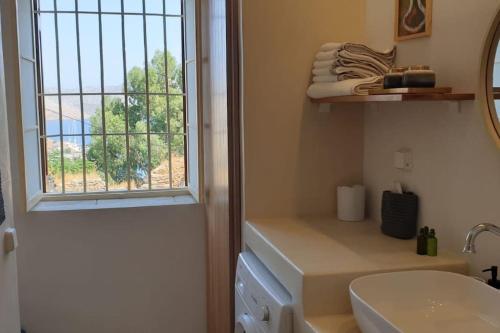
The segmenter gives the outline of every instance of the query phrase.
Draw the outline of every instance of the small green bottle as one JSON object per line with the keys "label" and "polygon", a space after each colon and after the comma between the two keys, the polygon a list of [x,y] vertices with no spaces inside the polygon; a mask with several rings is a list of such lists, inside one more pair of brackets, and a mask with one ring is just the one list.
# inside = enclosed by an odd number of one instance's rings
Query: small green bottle
{"label": "small green bottle", "polygon": [[435,235],[435,230],[433,229],[431,229],[427,240],[427,255],[432,256],[437,256],[437,249],[438,241]]}
{"label": "small green bottle", "polygon": [[417,254],[420,255],[427,255],[427,238],[429,236],[425,234],[425,231],[423,227],[422,229],[421,227],[420,232],[417,238]]}

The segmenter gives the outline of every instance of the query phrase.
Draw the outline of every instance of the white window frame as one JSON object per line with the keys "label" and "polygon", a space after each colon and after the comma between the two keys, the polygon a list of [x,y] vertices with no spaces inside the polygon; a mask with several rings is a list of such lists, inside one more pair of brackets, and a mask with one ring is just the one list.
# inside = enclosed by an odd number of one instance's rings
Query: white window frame
{"label": "white window frame", "polygon": [[[187,188],[179,189],[156,190],[91,193],[51,194],[42,192],[42,175],[40,139],[40,130],[38,124],[39,115],[38,108],[38,97],[33,103],[24,101],[23,95],[31,84],[35,84],[35,96],[37,96],[36,82],[37,74],[35,55],[34,24],[34,14],[32,0],[11,0],[17,4],[15,15],[17,29],[13,45],[17,45],[19,70],[17,74],[19,79],[19,106],[20,112],[17,112],[18,131],[21,133],[23,145],[19,149],[19,154],[24,157],[20,160],[21,174],[24,184],[27,211],[31,211],[41,201],[107,200],[111,199],[172,197],[189,195],[197,202],[201,202],[203,193],[202,124],[201,108],[198,103],[200,96],[199,88],[201,63],[198,48],[199,31],[198,27],[199,15],[198,11],[199,5],[199,0],[184,0],[183,4],[185,53],[184,66],[186,94],[186,122],[187,180],[188,184]],[[23,79],[22,66],[27,63],[32,64],[34,73],[33,80]],[[29,164],[28,154],[34,150],[34,144],[39,155],[35,166]],[[28,111],[32,112],[34,106],[36,123],[30,126]],[[36,140],[27,136],[31,132],[36,133]],[[27,55],[26,50],[31,50]]]}

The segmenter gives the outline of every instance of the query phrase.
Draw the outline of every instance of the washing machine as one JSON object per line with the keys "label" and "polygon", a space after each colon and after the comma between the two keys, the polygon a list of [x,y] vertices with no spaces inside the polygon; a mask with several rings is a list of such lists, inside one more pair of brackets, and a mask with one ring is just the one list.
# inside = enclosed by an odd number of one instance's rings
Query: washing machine
{"label": "washing machine", "polygon": [[293,333],[292,311],[291,300],[291,296],[272,274],[252,252],[244,252],[239,255],[235,283],[235,333]]}

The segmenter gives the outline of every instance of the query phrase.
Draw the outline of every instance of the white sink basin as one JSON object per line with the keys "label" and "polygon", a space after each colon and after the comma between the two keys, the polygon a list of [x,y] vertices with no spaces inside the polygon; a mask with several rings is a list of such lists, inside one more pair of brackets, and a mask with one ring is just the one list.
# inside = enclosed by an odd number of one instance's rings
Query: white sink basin
{"label": "white sink basin", "polygon": [[359,278],[353,281],[350,286],[351,301],[356,320],[363,333],[381,333],[406,332],[433,333],[462,332],[481,333],[500,332],[500,291],[470,277],[454,273],[435,271],[405,271],[372,275]]}

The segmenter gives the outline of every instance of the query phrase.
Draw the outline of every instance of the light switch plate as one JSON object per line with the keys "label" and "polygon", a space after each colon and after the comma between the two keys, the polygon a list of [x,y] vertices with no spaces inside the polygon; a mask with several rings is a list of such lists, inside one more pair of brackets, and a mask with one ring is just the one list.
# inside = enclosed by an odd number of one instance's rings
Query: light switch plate
{"label": "light switch plate", "polygon": [[5,230],[4,237],[4,248],[6,253],[8,253],[12,252],[18,247],[18,243],[17,232],[15,228],[8,228]]}
{"label": "light switch plate", "polygon": [[401,149],[394,153],[394,167],[398,169],[407,171],[411,171],[413,167],[413,161],[412,154],[411,150],[407,149]]}

